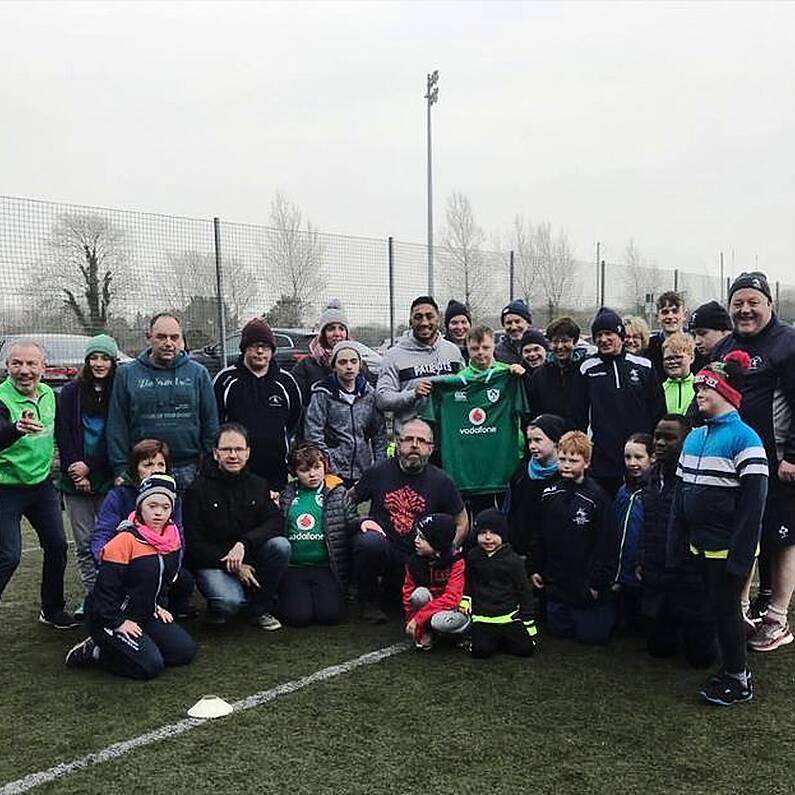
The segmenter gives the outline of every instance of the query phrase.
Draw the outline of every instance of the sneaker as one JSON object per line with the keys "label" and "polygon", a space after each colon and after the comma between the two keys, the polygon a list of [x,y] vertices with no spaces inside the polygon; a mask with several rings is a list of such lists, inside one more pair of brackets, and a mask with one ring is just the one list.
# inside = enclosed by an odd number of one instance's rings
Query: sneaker
{"label": "sneaker", "polygon": [[419,641],[415,642],[415,648],[422,651],[430,651],[433,647],[433,639],[432,635],[428,632],[426,632]]}
{"label": "sneaker", "polygon": [[362,620],[371,624],[383,624],[387,622],[388,618],[377,602],[364,602],[362,605],[361,614]]}
{"label": "sneaker", "polygon": [[66,666],[72,668],[81,667],[94,664],[96,659],[94,653],[96,645],[91,637],[88,637],[70,649],[65,658],[65,662]]}
{"label": "sneaker", "polygon": [[739,680],[725,672],[721,672],[716,676],[712,677],[708,682],[699,692],[702,699],[709,703],[721,706],[729,706],[750,701],[753,697],[753,689],[750,678],[746,686],[742,685]]}
{"label": "sneaker", "polygon": [[771,591],[763,592],[760,591],[750,604],[750,615],[753,620],[761,619],[766,615],[770,599],[772,595]]}
{"label": "sneaker", "polygon": [[82,622],[85,617],[85,600],[82,600],[74,612],[74,617],[76,621]]}
{"label": "sneaker", "polygon": [[748,641],[748,646],[751,650],[759,652],[765,652],[774,650],[782,646],[792,643],[793,639],[793,635],[788,624],[782,624],[770,618],[764,617],[755,631]]}
{"label": "sneaker", "polygon": [[251,622],[254,626],[267,631],[275,631],[282,628],[281,622],[271,614],[265,613],[258,616],[252,617]]}
{"label": "sneaker", "polygon": [[50,626],[56,629],[71,629],[79,626],[79,622],[71,615],[62,609],[46,616],[43,610],[39,613],[38,621],[43,624]]}

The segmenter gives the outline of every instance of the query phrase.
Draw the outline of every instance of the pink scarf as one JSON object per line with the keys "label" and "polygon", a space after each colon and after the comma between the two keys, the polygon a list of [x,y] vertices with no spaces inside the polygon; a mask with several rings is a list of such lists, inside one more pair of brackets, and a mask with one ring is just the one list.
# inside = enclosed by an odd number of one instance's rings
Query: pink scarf
{"label": "pink scarf", "polygon": [[310,340],[308,347],[310,355],[315,361],[326,369],[330,369],[331,365],[330,361],[331,357],[331,350],[323,346],[321,340],[321,335],[319,334]]}
{"label": "pink scarf", "polygon": [[181,545],[180,535],[176,525],[172,522],[168,523],[161,532],[151,529],[140,521],[134,512],[128,516],[128,521],[132,523],[143,538],[149,544],[160,554],[166,554],[178,550]]}

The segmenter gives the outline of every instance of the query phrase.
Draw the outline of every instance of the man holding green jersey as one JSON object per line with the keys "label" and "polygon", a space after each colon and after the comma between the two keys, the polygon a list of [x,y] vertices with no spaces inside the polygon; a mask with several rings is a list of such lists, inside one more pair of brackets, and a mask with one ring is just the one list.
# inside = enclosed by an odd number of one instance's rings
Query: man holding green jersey
{"label": "man holding green jersey", "polygon": [[40,622],[59,629],[77,627],[77,622],[64,609],[64,576],[67,560],[67,549],[58,494],[50,480],[50,471],[54,450],[55,397],[51,388],[40,381],[45,369],[45,355],[40,345],[30,340],[16,340],[9,348],[6,361],[8,376],[0,385],[0,597],[21,559],[21,519],[24,515],[36,531],[43,553]]}

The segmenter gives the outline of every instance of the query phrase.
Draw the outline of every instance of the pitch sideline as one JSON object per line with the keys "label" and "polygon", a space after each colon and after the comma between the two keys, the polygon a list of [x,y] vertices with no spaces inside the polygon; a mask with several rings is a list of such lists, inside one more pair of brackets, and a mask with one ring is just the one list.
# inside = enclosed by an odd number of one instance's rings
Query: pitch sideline
{"label": "pitch sideline", "polygon": [[[15,795],[26,792],[36,787],[62,779],[72,773],[117,759],[136,749],[166,739],[170,739],[207,723],[209,719],[187,718],[150,731],[128,740],[115,743],[97,752],[91,753],[70,762],[58,764],[48,769],[30,774],[0,786],[0,795]],[[412,644],[401,642],[356,657],[339,664],[326,667],[306,676],[251,695],[232,704],[233,710],[231,717],[238,713],[261,706],[314,684],[328,680],[362,667],[375,664],[408,650]]]}

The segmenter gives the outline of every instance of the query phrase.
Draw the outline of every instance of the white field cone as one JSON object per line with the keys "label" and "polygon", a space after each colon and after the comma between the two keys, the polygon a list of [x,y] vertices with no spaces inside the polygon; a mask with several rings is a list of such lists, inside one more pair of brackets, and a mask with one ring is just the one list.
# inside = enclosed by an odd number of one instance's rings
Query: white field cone
{"label": "white field cone", "polygon": [[195,718],[216,718],[225,716],[231,713],[233,709],[231,705],[223,699],[215,695],[205,695],[192,707],[187,711],[189,716]]}

